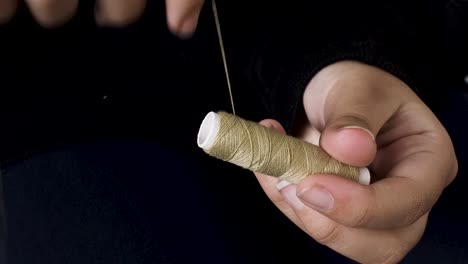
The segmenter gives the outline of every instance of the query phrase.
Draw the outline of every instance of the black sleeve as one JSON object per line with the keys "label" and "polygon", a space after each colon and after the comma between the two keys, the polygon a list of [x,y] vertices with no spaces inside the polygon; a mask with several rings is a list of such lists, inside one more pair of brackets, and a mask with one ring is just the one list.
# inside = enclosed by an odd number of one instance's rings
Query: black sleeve
{"label": "black sleeve", "polygon": [[328,65],[341,60],[354,60],[379,67],[403,80],[424,100],[430,100],[440,82],[435,65],[440,65],[440,30],[438,26],[441,19],[436,12],[431,13],[436,5],[428,5],[421,1],[356,1],[333,0],[329,1],[294,1],[276,5],[264,5],[263,10],[258,14],[262,21],[258,29],[257,46],[253,55],[249,72],[251,89],[258,91],[265,116],[279,120],[287,130],[291,130],[306,85],[319,70]]}
{"label": "black sleeve", "polygon": [[[443,6],[446,8],[441,8],[443,13],[441,16],[441,45],[444,51],[444,64],[446,71],[444,72],[448,79],[460,80],[468,75],[468,1],[464,0],[453,0],[448,2]],[[468,88],[466,85],[464,87]]]}

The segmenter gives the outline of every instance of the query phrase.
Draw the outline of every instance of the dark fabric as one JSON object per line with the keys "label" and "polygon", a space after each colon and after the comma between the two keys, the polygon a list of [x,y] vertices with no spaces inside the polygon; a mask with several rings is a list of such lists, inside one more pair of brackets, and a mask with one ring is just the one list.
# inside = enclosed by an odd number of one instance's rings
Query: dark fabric
{"label": "dark fabric", "polygon": [[10,166],[3,170],[4,197],[8,227],[7,250],[8,264],[99,263],[286,263],[308,263],[312,259],[322,263],[327,262],[328,255],[337,258],[331,251],[316,244],[281,214],[266,198],[252,174],[195,153],[182,152],[146,142],[103,142],[53,151]]}
{"label": "dark fabric", "polygon": [[[151,263],[210,263],[308,263],[312,260],[322,263],[353,263],[328,249],[316,244],[276,210],[266,198],[250,173],[211,159],[200,152],[183,152],[149,142],[102,142],[56,150],[3,168],[1,179],[5,192],[0,201],[0,215],[0,263],[12,264],[33,263]],[[460,93],[452,93],[450,107],[437,114],[452,135],[459,160],[460,172],[454,183],[447,189],[432,211],[424,238],[402,263],[438,263],[446,261],[453,263],[465,263],[467,259],[465,250],[468,244],[465,225],[467,215],[460,208],[465,191],[468,159],[468,142],[465,137],[468,127],[458,122],[457,113],[468,114],[468,101]],[[8,219],[8,247],[5,251],[5,226],[4,211]],[[8,252],[9,262],[5,261]]]}
{"label": "dark fabric", "polygon": [[450,106],[436,113],[446,127],[452,138],[457,156],[459,167],[459,172],[457,178],[449,187],[445,189],[441,197],[432,210],[429,219],[426,231],[420,243],[410,253],[406,258],[403,263],[467,263],[468,259],[468,255],[466,250],[468,247],[468,230],[465,225],[468,221],[468,215],[466,212],[466,189],[468,185],[468,139],[466,136],[468,133],[468,124],[465,122],[460,122],[460,116],[464,117],[468,115],[468,93],[460,93],[459,91],[465,89],[468,85],[460,83],[457,89],[449,89],[454,92],[449,92]]}
{"label": "dark fabric", "polygon": [[355,60],[381,68],[395,75],[404,81],[428,104],[433,108],[442,108],[447,106],[447,92],[443,87],[455,87],[455,83],[463,79],[467,71],[468,60],[466,48],[468,44],[466,37],[468,33],[466,20],[468,7],[465,1],[337,1],[296,1],[292,5],[279,4],[277,9],[269,12],[261,27],[263,35],[259,36],[259,44],[254,61],[253,72],[257,73],[252,78],[252,89],[256,88],[261,92],[260,96],[268,114],[279,120],[290,130],[305,87],[312,77],[324,67],[338,61],[347,60]]}
{"label": "dark fabric", "polygon": [[1,174],[0,175],[0,263],[6,263],[6,250],[7,244],[6,246],[7,240],[7,228],[6,224],[5,205],[4,196],[3,191],[4,193],[3,182],[3,178]]}
{"label": "dark fabric", "polygon": [[172,147],[187,149],[194,147],[197,130],[205,114],[209,111],[228,108],[229,104],[214,26],[209,11],[205,9],[197,35],[191,40],[181,41],[168,32],[165,24],[164,1],[149,1],[146,15],[140,22],[130,27],[121,29],[99,29],[92,23],[93,7],[88,1],[80,1],[80,11],[72,22],[62,28],[51,30],[42,29],[32,20],[24,6],[18,16],[7,26],[2,28],[0,47],[2,86],[0,90],[0,120],[9,128],[0,131],[0,159],[6,164],[56,146],[113,138],[140,138],[153,140],[164,144],[168,141],[159,138],[168,138],[175,142]]}
{"label": "dark fabric", "polygon": [[[186,149],[192,147],[200,121],[209,110],[231,110],[213,18],[209,3],[203,8],[198,29],[192,40],[183,41],[176,38],[166,30],[164,1],[150,1],[144,16],[137,24],[121,29],[102,29],[95,27],[93,19],[94,1],[80,1],[79,12],[73,20],[62,28],[51,30],[43,29],[36,24],[23,4],[17,17],[9,24],[0,28],[2,39],[0,46],[2,88],[0,92],[0,119],[7,128],[0,132],[0,160],[4,164],[54,146],[112,137],[156,139],[163,136],[177,139],[178,147]],[[298,1],[286,4],[280,1],[222,1],[218,3],[236,105],[239,115],[255,121],[265,118],[277,118],[290,132],[306,84],[319,69],[336,61],[353,59],[383,68],[404,80],[432,107],[445,107],[447,92],[442,88],[462,79],[468,70],[466,13],[468,8],[465,0],[399,1]]]}
{"label": "dark fabric", "polygon": [[[158,231],[166,235],[162,240],[172,241],[164,231],[177,229],[160,230],[167,224],[177,225],[171,218],[159,219],[149,208],[146,197],[156,195],[150,175],[157,167],[149,157],[165,158],[164,154],[136,155],[144,161],[98,177],[83,171],[97,164],[97,159],[111,155],[103,167],[114,170],[133,156],[125,152],[125,159],[113,152],[79,151],[79,163],[67,152],[49,154],[56,148],[73,149],[78,145],[109,140],[144,140],[168,151],[190,153],[196,151],[196,134],[203,116],[209,111],[231,109],[213,19],[209,5],[203,9],[199,27],[193,39],[181,42],[166,30],[164,1],[150,1],[143,19],[134,25],[123,29],[97,29],[93,23],[94,1],[80,1],[80,9],[76,17],[63,28],[52,30],[42,29],[33,21],[23,3],[18,16],[9,25],[0,27],[0,70],[1,78],[0,101],[0,159],[4,172],[8,225],[12,240],[7,247],[11,256],[21,263],[49,258],[50,262],[99,260],[100,256],[116,261],[128,258],[165,261],[164,256],[173,256],[177,261],[181,250],[189,250],[186,256],[197,256],[208,261],[219,261],[237,255],[231,252],[205,257],[203,247],[195,238],[200,231],[193,227],[190,243],[199,246],[190,251],[186,244],[171,244],[169,252],[151,237],[135,246],[125,236],[135,237]],[[448,87],[462,79],[468,71],[466,0],[398,1],[249,1],[226,1],[218,2],[238,114],[248,119],[277,118],[290,132],[306,82],[324,66],[339,60],[353,59],[383,68],[407,82],[434,108],[440,103],[439,110],[450,106]],[[220,176],[222,180],[208,180],[196,187],[211,188],[206,197],[199,192],[193,202],[199,205],[212,202],[216,212],[228,204],[225,211],[212,214],[201,206],[191,207],[199,222],[219,223],[206,235],[214,247],[231,249],[244,256],[254,253],[258,256],[291,262],[291,254],[308,263],[318,247],[337,259],[341,257],[313,243],[273,209],[253,179],[247,176],[233,181],[222,177],[227,172],[210,163],[206,167],[195,169],[200,177]],[[87,241],[99,231],[108,234],[94,244],[103,251],[93,252]],[[132,202],[143,202],[141,209],[156,225],[136,216]],[[278,231],[293,243],[278,244],[275,236]],[[187,165],[181,162],[176,168],[180,175],[190,176],[184,170]],[[243,175],[238,169],[229,167],[232,175]],[[129,196],[129,201],[116,194],[116,189]],[[53,204],[62,205],[63,211],[52,211]],[[167,153],[167,162],[181,158]],[[127,178],[139,171],[140,180]],[[306,250],[294,251],[296,245],[303,245]],[[175,178],[163,177],[174,185]],[[113,234],[113,227],[123,232]],[[22,246],[19,240],[31,242]],[[191,177],[186,181],[197,184]],[[279,254],[275,259],[271,252]]]}

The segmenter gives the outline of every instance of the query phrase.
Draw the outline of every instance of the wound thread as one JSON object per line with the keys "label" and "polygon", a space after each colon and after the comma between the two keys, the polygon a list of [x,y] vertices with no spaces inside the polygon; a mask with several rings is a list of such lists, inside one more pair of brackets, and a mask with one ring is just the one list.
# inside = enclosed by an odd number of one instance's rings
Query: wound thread
{"label": "wound thread", "polygon": [[369,178],[367,169],[363,169],[342,163],[334,159],[319,147],[296,138],[282,134],[274,130],[225,112],[214,113],[210,112],[202,123],[198,137],[198,144],[209,155],[252,171],[269,175],[293,183],[298,183],[307,176],[318,174],[331,174],[341,176],[354,181],[368,184]]}

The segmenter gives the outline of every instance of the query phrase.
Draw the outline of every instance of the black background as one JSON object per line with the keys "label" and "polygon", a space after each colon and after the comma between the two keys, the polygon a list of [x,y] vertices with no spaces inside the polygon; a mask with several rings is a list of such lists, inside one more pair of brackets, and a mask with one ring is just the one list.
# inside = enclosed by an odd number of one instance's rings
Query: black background
{"label": "black background", "polygon": [[[93,18],[94,2],[81,1],[79,11],[72,21],[61,29],[47,30],[37,25],[23,5],[18,15],[7,25],[0,28],[0,156],[5,165],[20,158],[28,157],[32,154],[73,144],[91,143],[101,139],[137,139],[152,142],[191,153],[196,153],[196,132],[203,117],[208,111],[231,109],[214,24],[209,4],[203,9],[198,30],[192,39],[183,41],[173,36],[166,28],[163,1],[150,1],[144,17],[137,24],[121,29],[102,29],[95,26]],[[460,94],[455,94],[451,105],[438,114],[453,137],[460,160],[460,175],[444,194],[434,211],[425,237],[408,259],[416,262],[423,258],[429,261],[441,260],[466,261],[464,250],[466,239],[464,194],[467,156],[466,122],[459,120],[467,115],[466,102]],[[249,56],[252,49],[255,27],[264,26],[256,17],[255,9],[245,8],[251,4],[222,4],[220,14],[231,73],[236,107],[239,112],[252,119],[266,118],[258,107],[258,97],[247,83]],[[294,227],[270,205],[253,179],[246,178],[237,182],[210,183],[212,188],[216,183],[229,188],[224,197],[243,187],[253,192],[245,192],[242,199],[224,200],[233,205],[257,201],[246,210],[246,214],[261,212],[255,220],[256,224],[268,222],[254,235],[269,239],[275,236],[268,232],[270,227],[278,232],[277,238],[286,238],[287,242],[274,248],[285,260],[292,255],[303,263],[313,262],[311,251],[320,249],[327,254],[333,254],[316,244]],[[255,224],[242,231],[249,218],[242,218],[244,222],[233,226],[231,233],[240,232],[236,240],[248,239],[247,232],[254,230]],[[213,172],[226,171],[222,164],[216,163],[218,167],[209,169]],[[247,242],[241,250],[255,252]],[[234,214],[224,212],[222,218],[227,219]],[[225,12],[228,7],[238,12]],[[269,248],[261,248],[260,252],[268,252]],[[230,166],[232,173],[239,173]]]}

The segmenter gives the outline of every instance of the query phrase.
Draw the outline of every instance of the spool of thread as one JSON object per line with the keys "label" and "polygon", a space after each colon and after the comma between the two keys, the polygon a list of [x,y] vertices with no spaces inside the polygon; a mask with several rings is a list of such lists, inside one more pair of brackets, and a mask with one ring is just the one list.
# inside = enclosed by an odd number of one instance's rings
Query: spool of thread
{"label": "spool of thread", "polygon": [[298,183],[307,176],[318,174],[331,174],[344,177],[359,183],[368,185],[370,181],[370,174],[368,169],[355,167],[337,161],[319,147],[291,136],[285,135],[256,123],[225,112],[210,112],[205,117],[200,127],[197,140],[198,146],[211,156],[236,165],[254,172],[266,174],[293,183]]}

